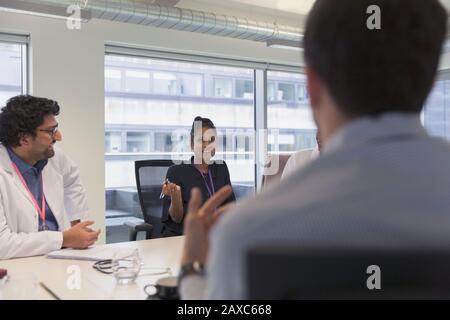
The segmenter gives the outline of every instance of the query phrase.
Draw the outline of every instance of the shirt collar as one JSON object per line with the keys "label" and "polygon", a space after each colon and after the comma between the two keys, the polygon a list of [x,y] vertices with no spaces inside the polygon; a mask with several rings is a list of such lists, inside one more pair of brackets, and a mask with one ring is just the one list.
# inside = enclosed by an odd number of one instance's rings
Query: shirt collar
{"label": "shirt collar", "polygon": [[12,149],[8,148],[7,149],[7,150],[12,162],[16,165],[22,175],[29,171],[29,170],[33,170],[33,171],[37,170],[37,174],[40,174],[49,161],[47,160],[42,160],[38,161],[33,167],[20,158]]}
{"label": "shirt collar", "polygon": [[326,154],[344,148],[366,143],[372,140],[388,139],[398,136],[426,136],[427,132],[421,123],[419,114],[395,113],[388,113],[377,117],[363,117],[353,120],[335,133],[324,147],[324,154]]}
{"label": "shirt collar", "polygon": [[[215,179],[217,174],[217,165],[215,161],[216,160],[212,160],[208,167],[209,168],[213,179]],[[202,178],[202,174],[197,170],[195,170],[198,178]],[[191,156],[190,162],[194,167],[194,156]]]}

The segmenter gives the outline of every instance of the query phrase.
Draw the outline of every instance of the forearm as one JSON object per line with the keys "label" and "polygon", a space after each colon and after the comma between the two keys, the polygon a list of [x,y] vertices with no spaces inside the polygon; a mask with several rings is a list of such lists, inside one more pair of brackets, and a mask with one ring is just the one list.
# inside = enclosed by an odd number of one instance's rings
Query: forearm
{"label": "forearm", "polygon": [[30,256],[43,255],[53,251],[58,250],[62,247],[63,239],[62,232],[51,231],[24,233],[19,233],[13,232],[8,228],[4,228],[0,234],[0,260],[5,259],[25,257]]}
{"label": "forearm", "polygon": [[171,218],[174,222],[179,223],[182,221],[184,213],[183,206],[181,198],[179,199],[178,199],[174,197],[169,208],[169,213],[171,217]]}

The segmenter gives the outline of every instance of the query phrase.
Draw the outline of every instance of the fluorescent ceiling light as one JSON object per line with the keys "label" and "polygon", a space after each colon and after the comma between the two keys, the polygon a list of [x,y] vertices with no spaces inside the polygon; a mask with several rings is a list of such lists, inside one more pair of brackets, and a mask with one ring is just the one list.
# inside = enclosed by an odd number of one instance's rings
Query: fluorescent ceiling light
{"label": "fluorescent ceiling light", "polygon": [[302,43],[300,42],[285,40],[270,40],[266,42],[267,46],[267,47],[276,48],[280,48],[285,49],[294,50],[298,51],[303,50],[302,45]]}
{"label": "fluorescent ceiling light", "polygon": [[[62,6],[56,6],[45,4],[32,3],[28,2],[13,0],[2,0],[0,3],[0,11],[4,11],[18,13],[27,14],[45,17],[59,19],[64,19],[73,18],[72,14],[67,12],[67,8]],[[82,22],[87,22],[91,19],[91,15],[89,11],[81,9],[80,13]]]}

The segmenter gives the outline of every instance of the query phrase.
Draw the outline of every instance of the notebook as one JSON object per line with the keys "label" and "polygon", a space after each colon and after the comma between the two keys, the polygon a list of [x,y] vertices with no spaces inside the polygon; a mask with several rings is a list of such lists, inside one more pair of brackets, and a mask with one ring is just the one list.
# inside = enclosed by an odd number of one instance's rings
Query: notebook
{"label": "notebook", "polygon": [[[73,249],[64,249],[51,252],[46,255],[47,258],[54,259],[66,259],[77,260],[98,261],[103,260],[112,259],[114,255],[118,249],[117,248],[109,248],[105,246],[93,246],[89,248],[81,250]],[[122,253],[123,250],[124,249],[119,249]],[[130,253],[134,250],[130,249]]]}

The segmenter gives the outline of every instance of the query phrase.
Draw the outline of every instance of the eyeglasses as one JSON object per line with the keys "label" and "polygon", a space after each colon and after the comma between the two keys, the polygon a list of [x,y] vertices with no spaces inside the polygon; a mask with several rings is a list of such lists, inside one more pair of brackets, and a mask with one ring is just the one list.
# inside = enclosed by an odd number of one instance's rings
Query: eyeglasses
{"label": "eyeglasses", "polygon": [[52,137],[54,137],[58,131],[58,129],[59,131],[58,126],[55,127],[51,129],[39,129],[39,131],[46,132],[50,134],[51,134]]}

